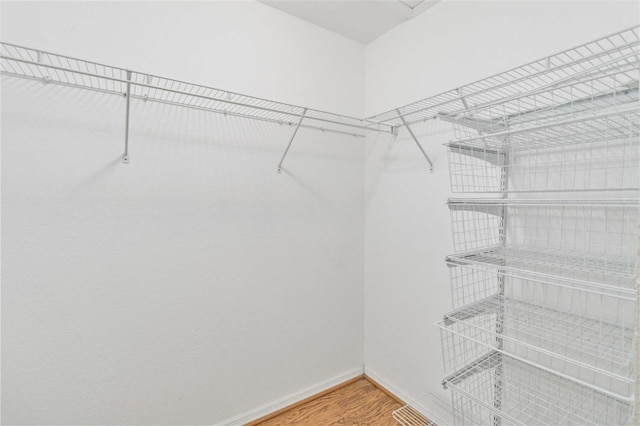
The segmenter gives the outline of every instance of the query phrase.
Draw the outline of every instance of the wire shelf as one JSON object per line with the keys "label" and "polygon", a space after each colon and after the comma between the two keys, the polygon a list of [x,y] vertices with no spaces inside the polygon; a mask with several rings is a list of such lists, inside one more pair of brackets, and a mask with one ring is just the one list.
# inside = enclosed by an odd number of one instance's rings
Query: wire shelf
{"label": "wire shelf", "polygon": [[[473,257],[451,255],[446,258],[449,267],[452,296],[452,309],[458,309],[498,294],[506,294],[505,290],[524,292],[529,295],[528,300],[545,305],[547,297],[564,298],[567,308],[571,308],[573,303],[581,302],[595,305],[601,308],[599,315],[608,322],[616,322],[623,318],[632,318],[626,315],[635,313],[635,308],[629,306],[626,302],[636,302],[636,277],[621,278],[608,275],[598,276],[599,281],[588,274],[581,274],[573,269],[567,276],[563,276],[561,270],[549,268],[527,269],[514,267],[510,262],[494,263],[475,262]],[[537,292],[528,293],[536,289],[542,292],[540,296]],[[530,290],[526,283],[533,283]],[[511,288],[505,285],[511,283]]]}
{"label": "wire shelf", "polygon": [[634,103],[631,107],[588,115],[551,125],[508,131],[456,140],[448,143],[451,188],[453,192],[496,192],[607,191],[638,191],[640,152],[640,104]]}
{"label": "wire shelf", "polygon": [[468,138],[483,134],[510,132],[540,126],[551,126],[575,119],[581,119],[604,109],[627,108],[638,103],[639,53],[633,48],[629,53],[617,60],[606,63],[606,67],[598,65],[587,71],[578,72],[565,79],[543,88],[463,111],[453,115],[444,115],[439,118],[453,123],[455,138]]}
{"label": "wire shelf", "polygon": [[[438,117],[457,122],[476,132],[500,131],[511,125],[548,118],[555,119],[564,114],[564,109],[571,113],[596,107],[631,102],[638,98],[639,56],[640,34],[639,27],[634,27],[558,53],[476,82],[415,102],[400,109],[401,116],[410,124]],[[398,126],[403,124],[396,109],[370,117],[371,120]],[[587,105],[579,105],[587,99]],[[595,102],[597,95],[603,96]]]}
{"label": "wire shelf", "polygon": [[259,98],[158,76],[124,69],[7,43],[0,43],[1,70],[3,74],[96,91],[122,96],[126,93],[127,84],[131,84],[131,99],[155,102],[203,110],[228,115],[294,126],[304,116],[302,127],[361,136],[371,132],[394,132],[390,126],[361,119]]}
{"label": "wire shelf", "polygon": [[520,263],[540,264],[591,272],[595,274],[623,277],[634,277],[637,272],[638,208],[637,200],[450,200],[448,204],[451,214],[454,249],[458,252],[464,252],[479,261],[484,256],[484,263],[507,263],[512,259]]}
{"label": "wire shelf", "polygon": [[580,252],[570,252],[560,249],[533,249],[529,247],[507,246],[450,255],[447,258],[464,263],[488,265],[510,271],[532,273],[547,276],[556,276],[560,278],[572,279],[587,284],[607,286],[614,288],[635,289],[635,280],[637,276],[637,260],[632,256],[590,256]]}
{"label": "wire shelf", "polygon": [[493,295],[446,314],[438,326],[444,330],[443,339],[445,346],[445,369],[450,372],[467,364],[470,360],[465,350],[469,346],[465,339],[508,354],[568,377],[628,396],[633,392],[635,299],[626,300],[607,298],[597,295],[588,296],[576,290],[560,289],[531,280],[520,280],[516,283],[509,280],[504,283],[507,295]]}
{"label": "wire shelf", "polygon": [[442,383],[453,391],[454,410],[476,419],[473,424],[479,425],[498,424],[527,425],[613,425],[618,426],[631,424],[633,411],[630,403],[580,385],[519,361],[511,357],[495,352],[490,352],[460,372],[446,378]]}
{"label": "wire shelf", "polygon": [[450,403],[432,394],[428,395],[402,407],[392,413],[394,419],[402,426],[449,426],[454,424],[452,408]]}

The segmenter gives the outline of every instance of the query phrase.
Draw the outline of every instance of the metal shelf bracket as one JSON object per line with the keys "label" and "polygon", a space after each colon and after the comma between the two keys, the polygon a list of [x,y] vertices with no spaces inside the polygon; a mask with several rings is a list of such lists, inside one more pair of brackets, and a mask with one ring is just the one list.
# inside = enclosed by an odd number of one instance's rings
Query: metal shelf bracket
{"label": "metal shelf bracket", "polygon": [[433,164],[429,157],[420,144],[417,138],[401,113],[400,109],[396,109],[398,116],[414,141],[418,147],[429,164],[430,168],[430,172],[433,173],[434,169],[433,168]]}
{"label": "metal shelf bracket", "polygon": [[125,99],[126,97],[126,105],[125,128],[125,142],[124,153],[122,157],[122,164],[129,164],[129,155],[128,151],[129,139],[129,125],[130,109],[131,87],[131,78],[132,74],[131,71],[127,70],[126,75],[127,79],[126,90]]}
{"label": "metal shelf bracket", "polygon": [[307,108],[304,108],[304,109],[293,133],[286,149],[278,165],[277,172],[281,174],[282,165],[294,140],[297,133],[307,112]]}

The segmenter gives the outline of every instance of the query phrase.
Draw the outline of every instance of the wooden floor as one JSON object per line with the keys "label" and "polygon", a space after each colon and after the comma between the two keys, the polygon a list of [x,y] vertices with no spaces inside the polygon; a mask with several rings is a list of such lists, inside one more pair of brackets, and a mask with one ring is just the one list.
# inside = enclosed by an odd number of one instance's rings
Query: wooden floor
{"label": "wooden floor", "polygon": [[399,426],[392,417],[392,412],[402,406],[398,401],[392,398],[363,377],[345,386],[291,409],[263,422],[257,423],[261,426],[304,425],[317,426],[336,426],[340,425],[359,426]]}

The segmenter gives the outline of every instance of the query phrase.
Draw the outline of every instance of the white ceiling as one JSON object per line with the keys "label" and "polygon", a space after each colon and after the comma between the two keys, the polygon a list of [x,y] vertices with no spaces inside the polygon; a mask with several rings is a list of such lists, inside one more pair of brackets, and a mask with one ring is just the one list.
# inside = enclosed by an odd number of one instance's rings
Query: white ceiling
{"label": "white ceiling", "polygon": [[259,0],[261,2],[316,25],[364,44],[368,43],[391,29],[425,11],[440,0]]}

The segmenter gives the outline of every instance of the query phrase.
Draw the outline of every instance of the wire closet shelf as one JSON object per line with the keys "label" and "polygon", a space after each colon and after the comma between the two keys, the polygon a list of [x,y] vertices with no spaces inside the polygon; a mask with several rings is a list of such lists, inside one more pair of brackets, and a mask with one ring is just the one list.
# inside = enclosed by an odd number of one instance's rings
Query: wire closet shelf
{"label": "wire closet shelf", "polygon": [[480,263],[497,265],[517,270],[540,272],[554,270],[567,277],[575,273],[587,275],[588,281],[610,283],[616,279],[620,286],[632,286],[638,271],[637,261],[638,221],[638,200],[632,199],[557,200],[489,199],[464,200],[449,200],[454,248],[459,253],[450,257],[463,261],[468,260]]}
{"label": "wire closet shelf", "polygon": [[512,127],[516,124],[525,125],[531,120],[552,122],[562,118],[567,113],[623,104],[638,99],[638,91],[640,28],[634,27],[575,48],[569,49],[517,68],[460,87],[369,118],[373,121],[398,126],[415,123],[436,118],[462,124],[458,129],[472,136],[481,133],[502,131]]}
{"label": "wire closet shelf", "polygon": [[623,401],[611,396],[586,387],[498,352],[490,351],[466,368],[444,379],[443,385],[452,390],[455,424],[492,425],[607,425],[617,425],[630,424],[633,413],[633,405],[627,401]]}
{"label": "wire closet shelf", "polygon": [[457,425],[632,425],[635,401],[639,199],[640,167],[640,30],[638,26],[372,118],[396,126],[438,118],[452,124],[454,138],[447,144],[451,189],[455,193],[493,193],[501,198],[449,199],[454,253],[448,256],[453,307],[436,325],[440,330],[446,376],[442,385],[451,390],[453,423]]}
{"label": "wire closet shelf", "polygon": [[449,157],[451,187],[453,192],[520,193],[574,191],[635,191],[640,176],[638,172],[640,165],[640,106],[635,102],[607,111],[587,114],[550,124],[543,124],[532,127],[480,135],[454,140],[447,144]]}
{"label": "wire closet shelf", "polygon": [[38,80],[45,82],[86,89],[122,96],[127,94],[129,88],[131,99],[154,102],[208,111],[221,114],[293,126],[304,119],[300,127],[360,136],[364,136],[371,132],[384,132],[393,133],[391,126],[372,122],[372,121],[260,98],[159,76],[111,66],[7,43],[1,42],[0,47],[1,70],[3,74]]}

